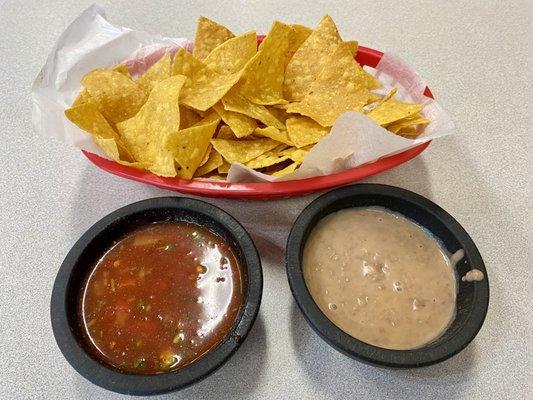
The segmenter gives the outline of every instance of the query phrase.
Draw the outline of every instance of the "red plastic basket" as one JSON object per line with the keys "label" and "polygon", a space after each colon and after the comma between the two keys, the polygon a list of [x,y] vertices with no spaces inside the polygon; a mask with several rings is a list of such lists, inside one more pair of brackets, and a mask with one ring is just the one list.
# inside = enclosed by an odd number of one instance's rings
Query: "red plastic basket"
{"label": "red plastic basket", "polygon": [[[415,157],[427,148],[430,142],[426,142],[403,152],[377,160],[377,161],[330,175],[290,181],[274,182],[230,183],[222,181],[192,180],[185,180],[177,178],[166,178],[157,176],[151,173],[122,165],[87,151],[83,151],[84,155],[99,168],[115,175],[169,190],[201,196],[242,199],[248,199],[265,200],[304,195],[357,181],[369,176],[385,171],[403,163]],[[359,46],[356,59],[362,66],[367,65],[375,68],[382,56],[382,52],[365,47]],[[430,90],[427,86],[423,95],[434,98]],[[258,37],[259,43],[264,37]]]}

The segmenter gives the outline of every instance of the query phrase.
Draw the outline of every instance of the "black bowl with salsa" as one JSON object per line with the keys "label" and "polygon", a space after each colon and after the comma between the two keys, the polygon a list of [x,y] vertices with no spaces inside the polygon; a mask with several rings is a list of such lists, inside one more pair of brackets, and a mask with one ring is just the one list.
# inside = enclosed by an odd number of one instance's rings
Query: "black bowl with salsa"
{"label": "black bowl with salsa", "polygon": [[52,326],[57,343],[69,363],[83,376],[97,385],[116,392],[138,395],[156,394],[180,389],[205,377],[222,365],[240,345],[253,325],[259,308],[262,291],[262,273],[260,260],[253,242],[242,226],[231,216],[218,208],[198,200],[169,197],[141,201],[115,211],[92,226],[75,244],[65,259],[58,273],[52,294],[51,309]]}

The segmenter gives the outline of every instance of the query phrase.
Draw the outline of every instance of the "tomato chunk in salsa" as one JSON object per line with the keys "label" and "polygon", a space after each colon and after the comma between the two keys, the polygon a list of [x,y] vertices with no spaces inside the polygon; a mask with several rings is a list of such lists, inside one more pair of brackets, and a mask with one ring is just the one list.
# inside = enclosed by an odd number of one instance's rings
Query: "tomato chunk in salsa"
{"label": "tomato chunk in salsa", "polygon": [[173,221],[153,223],[131,232],[113,245],[96,264],[81,290],[78,305],[79,319],[90,347],[95,357],[123,371],[141,374],[153,374],[178,369],[200,358],[224,339],[233,328],[244,299],[244,278],[236,256],[230,246],[218,236],[201,226],[187,222]]}

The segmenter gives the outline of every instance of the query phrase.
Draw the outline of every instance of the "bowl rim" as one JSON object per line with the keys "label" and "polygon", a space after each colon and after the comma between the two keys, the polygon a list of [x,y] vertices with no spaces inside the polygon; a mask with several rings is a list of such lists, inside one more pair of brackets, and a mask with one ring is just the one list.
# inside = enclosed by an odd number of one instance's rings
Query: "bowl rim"
{"label": "bowl rim", "polygon": [[[241,224],[233,217],[222,209],[200,200],[178,197],[156,197],[129,204],[105,216],[89,228],[76,242],[66,256],[57,274],[52,291],[50,306],[50,314],[53,333],[58,346],[67,361],[78,373],[91,382],[105,389],[120,393],[134,395],[154,395],[182,389],[208,376],[225,363],[242,344],[255,322],[261,302],[263,283],[262,266],[257,250],[250,236]],[[125,220],[148,210],[183,211],[203,215],[225,230],[233,237],[243,256],[243,261],[241,265],[247,276],[246,295],[242,310],[230,334],[219,344],[199,359],[180,369],[166,373],[150,375],[140,375],[122,372],[94,358],[82,347],[71,328],[67,311],[67,306],[78,298],[68,298],[70,277],[80,257],[87,246],[100,234],[113,226],[116,222]]]}
{"label": "bowl rim", "polygon": [[[449,214],[440,207],[426,198],[413,192],[393,186],[378,184],[358,184],[335,189],[317,198],[306,207],[297,218],[288,237],[286,249],[286,273],[293,296],[306,321],[323,340],[342,353],[363,362],[379,366],[395,368],[409,368],[426,366],[442,362],[463,350],[475,337],[483,324],[488,310],[489,294],[488,276],[481,256],[473,241],[461,225]],[[304,237],[311,222],[323,209],[348,198],[356,200],[358,196],[373,195],[406,201],[412,205],[437,218],[459,242],[471,264],[484,273],[484,279],[473,283],[473,302],[465,323],[457,333],[441,344],[410,350],[391,350],[371,345],[354,338],[333,324],[317,306],[308,290],[303,276],[301,260],[301,251],[305,243]]]}

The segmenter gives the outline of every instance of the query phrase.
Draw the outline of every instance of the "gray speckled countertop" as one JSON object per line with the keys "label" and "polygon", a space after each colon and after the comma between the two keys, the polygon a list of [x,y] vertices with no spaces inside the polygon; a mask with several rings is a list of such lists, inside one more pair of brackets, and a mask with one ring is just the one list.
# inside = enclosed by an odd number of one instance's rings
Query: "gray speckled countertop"
{"label": "gray speckled countertop", "polygon": [[[439,101],[452,115],[458,127],[457,135],[434,142],[419,158],[369,180],[400,186],[427,196],[451,213],[470,232],[485,260],[491,283],[491,303],[485,325],[473,343],[459,355],[437,366],[411,371],[382,370],[361,364],[334,351],[309,328],[295,306],[286,280],[283,262],[284,242],[294,218],[315,196],[272,202],[242,202],[207,199],[237,217],[251,233],[262,256],[265,278],[263,301],[259,316],[247,341],[232,359],[211,377],[185,390],[162,397],[166,399],[255,399],[440,398],[532,398],[532,234],[532,107],[532,1],[408,1],[395,2],[375,1],[160,1],[118,0],[104,2],[109,19],[114,23],[171,36],[192,36],[198,15],[211,16],[238,32],[252,27],[264,33],[274,18],[312,25],[327,11],[334,17],[343,36],[378,49],[394,50],[426,78]],[[54,342],[49,317],[49,301],[53,282],[62,259],[79,236],[95,221],[117,208],[137,200],[174,193],[120,179],[95,169],[79,152],[32,134],[30,86],[60,33],[91,1],[20,1],[0,0],[0,399],[116,399],[125,397],[100,389],[81,378],[65,361]]]}

